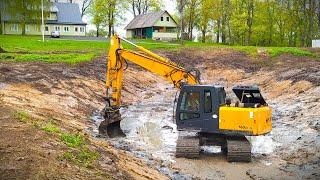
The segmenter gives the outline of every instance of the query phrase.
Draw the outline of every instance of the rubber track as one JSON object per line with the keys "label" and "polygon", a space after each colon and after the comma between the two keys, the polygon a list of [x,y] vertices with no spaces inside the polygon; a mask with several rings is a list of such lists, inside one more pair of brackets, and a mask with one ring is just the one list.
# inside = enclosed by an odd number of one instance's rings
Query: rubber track
{"label": "rubber track", "polygon": [[251,145],[249,141],[248,141],[246,137],[239,137],[237,138],[227,138],[227,160],[230,162],[251,162]]}
{"label": "rubber track", "polygon": [[179,136],[177,141],[176,150],[176,157],[193,158],[198,158],[199,156],[200,149],[199,142],[199,138],[197,137],[183,136]]}

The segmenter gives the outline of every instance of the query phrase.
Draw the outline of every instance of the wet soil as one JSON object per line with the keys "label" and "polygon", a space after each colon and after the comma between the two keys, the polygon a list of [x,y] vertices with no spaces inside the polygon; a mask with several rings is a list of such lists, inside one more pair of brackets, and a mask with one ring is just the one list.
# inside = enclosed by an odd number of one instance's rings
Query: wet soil
{"label": "wet soil", "polygon": [[[99,137],[97,133],[97,125],[99,121],[98,111],[103,109],[105,60],[101,58],[89,63],[85,63],[73,66],[62,64],[0,62],[0,88],[1,116],[0,150],[1,156],[0,171],[4,178],[41,177],[49,178],[62,177],[73,179],[74,171],[79,179],[90,179],[103,178],[109,175],[117,179],[163,179],[167,178],[178,179],[277,179],[281,177],[288,179],[318,179],[320,170],[320,144],[319,140],[320,122],[319,115],[320,101],[320,61],[312,58],[300,57],[285,54],[275,58],[264,56],[252,58],[243,53],[227,49],[211,48],[213,49],[185,49],[175,52],[157,51],[161,54],[187,67],[198,67],[202,73],[202,82],[208,84],[219,84],[225,86],[229,96],[235,98],[231,91],[232,86],[242,84],[254,84],[259,85],[266,100],[273,109],[273,131],[265,136],[250,138],[253,148],[254,157],[252,163],[228,163],[220,152],[219,147],[204,147],[199,160],[193,160],[174,157],[175,142],[177,138],[177,131],[173,119],[173,101],[177,91],[161,78],[131,64],[130,63],[125,75],[122,101],[126,106],[121,109],[123,119],[121,126],[128,137],[111,140]],[[101,151],[101,156],[96,163],[96,168],[90,169],[83,168],[66,161],[61,162],[57,157],[64,152],[66,147],[60,142],[59,138],[50,136],[30,126],[16,120],[10,114],[16,111],[25,111],[44,120],[50,117],[56,121],[63,130],[84,133],[90,140],[90,147]],[[15,139],[17,143],[9,143]],[[50,163],[43,163],[49,159]],[[38,166],[44,167],[39,170]],[[106,173],[101,175],[101,171]]]}

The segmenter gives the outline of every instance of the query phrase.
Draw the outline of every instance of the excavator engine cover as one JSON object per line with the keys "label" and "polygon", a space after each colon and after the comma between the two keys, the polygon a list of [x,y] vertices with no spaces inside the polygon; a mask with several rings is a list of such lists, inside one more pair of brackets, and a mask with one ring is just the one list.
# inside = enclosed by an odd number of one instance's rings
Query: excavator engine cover
{"label": "excavator engine cover", "polygon": [[266,105],[266,102],[262,96],[260,90],[258,86],[236,86],[232,89],[233,91],[240,101],[241,103],[250,104],[255,104]]}

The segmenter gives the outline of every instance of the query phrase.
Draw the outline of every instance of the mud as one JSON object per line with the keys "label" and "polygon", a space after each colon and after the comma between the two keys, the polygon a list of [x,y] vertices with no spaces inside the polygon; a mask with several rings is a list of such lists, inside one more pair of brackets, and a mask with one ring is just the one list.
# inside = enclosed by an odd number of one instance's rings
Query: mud
{"label": "mud", "polygon": [[[72,174],[78,167],[68,162],[59,163],[55,158],[64,149],[60,143],[49,148],[35,148],[48,141],[59,142],[59,140],[45,135],[46,141],[36,141],[31,139],[26,142],[18,137],[28,138],[38,132],[22,124],[27,131],[31,131],[33,134],[21,132],[21,123],[17,127],[16,121],[7,115],[17,110],[22,110],[43,119],[52,118],[65,130],[85,133],[89,137],[92,147],[102,152],[102,156],[97,162],[98,169],[118,179],[136,178],[155,179],[275,179],[282,177],[286,179],[319,179],[320,139],[319,135],[320,125],[320,97],[320,61],[312,58],[296,57],[289,55],[282,55],[276,58],[261,56],[250,58],[246,54],[228,49],[185,49],[175,52],[168,52],[157,52],[187,67],[198,67],[202,73],[202,82],[208,84],[219,84],[225,86],[229,97],[235,98],[231,91],[232,86],[242,84],[254,84],[259,85],[266,100],[273,109],[273,130],[269,135],[258,137],[250,137],[254,157],[252,163],[228,163],[223,156],[219,147],[202,147],[201,159],[195,160],[174,157],[175,144],[177,137],[177,131],[173,119],[174,99],[177,91],[169,84],[162,79],[131,64],[125,75],[122,101],[125,106],[120,110],[123,118],[121,125],[127,138],[109,139],[99,136],[97,126],[101,120],[98,112],[103,108],[105,63],[103,58],[91,62],[73,66],[62,64],[30,63],[0,63],[0,99],[2,112],[8,112],[1,115],[2,129],[0,150],[1,158],[0,172],[8,174],[12,171],[18,172],[14,177],[24,177],[26,172],[30,170],[34,174],[39,174],[35,167],[43,165],[48,178],[57,177],[50,174],[50,168],[57,170],[57,176],[62,174],[67,179],[72,179]],[[77,177],[86,179],[102,177],[92,170],[79,170]],[[48,165],[44,164],[40,154],[49,152],[54,155],[47,157],[53,162]],[[12,144],[12,148],[8,148],[8,142],[13,140],[3,138],[9,136],[18,140],[19,144]],[[29,153],[33,156],[33,162],[24,155]],[[27,151],[21,147],[26,147],[33,150]],[[11,162],[17,163],[14,167]]]}

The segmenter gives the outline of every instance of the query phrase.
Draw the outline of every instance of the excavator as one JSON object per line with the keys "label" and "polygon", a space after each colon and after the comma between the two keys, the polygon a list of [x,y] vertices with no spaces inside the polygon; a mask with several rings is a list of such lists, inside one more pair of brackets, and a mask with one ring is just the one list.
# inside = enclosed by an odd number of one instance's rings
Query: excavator
{"label": "excavator", "polygon": [[[232,90],[237,98],[236,102],[232,102],[231,98],[227,98],[224,87],[217,85],[205,85],[200,83],[200,72],[196,69],[187,69],[176,63],[166,58],[160,56],[115,34],[110,40],[110,47],[107,59],[106,84],[106,107],[101,111],[104,118],[99,127],[99,133],[107,135],[111,138],[124,135],[120,127],[121,117],[120,113],[121,103],[121,92],[123,84],[123,76],[129,61],[157,75],[161,76],[172,84],[181,91],[175,101],[175,120],[179,134],[177,141],[175,157],[198,158],[200,153],[200,146],[220,146],[222,152],[226,154],[227,161],[232,162],[251,162],[251,145],[246,136],[258,136],[268,134],[272,129],[272,109],[266,102],[262,96],[259,87],[250,85],[246,86],[234,86]],[[123,41],[139,49],[137,51],[124,49],[120,43]]]}

